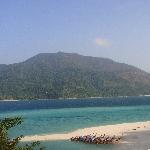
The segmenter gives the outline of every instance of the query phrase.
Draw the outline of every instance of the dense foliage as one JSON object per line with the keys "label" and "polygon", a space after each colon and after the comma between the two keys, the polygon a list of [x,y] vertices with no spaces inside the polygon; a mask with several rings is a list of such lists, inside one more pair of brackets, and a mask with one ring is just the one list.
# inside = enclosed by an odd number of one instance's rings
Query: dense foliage
{"label": "dense foliage", "polygon": [[59,53],[44,54],[40,54],[33,57],[24,62],[16,64],[8,65],[0,65],[0,99],[39,99],[62,98],[69,98],[100,97],[122,96],[139,95],[143,95],[150,94],[150,75],[143,71],[132,66],[120,63],[115,62],[109,59],[84,56],[76,54],[72,54],[59,52]]}
{"label": "dense foliage", "polygon": [[18,146],[18,145],[20,141],[23,136],[22,135],[12,139],[11,140],[8,136],[8,130],[13,127],[22,123],[22,118],[18,117],[14,118],[5,118],[4,120],[0,120],[0,150],[39,150],[37,149],[42,150],[44,150],[44,148],[40,147],[40,143],[38,142],[34,142],[30,144],[26,144],[25,146]]}

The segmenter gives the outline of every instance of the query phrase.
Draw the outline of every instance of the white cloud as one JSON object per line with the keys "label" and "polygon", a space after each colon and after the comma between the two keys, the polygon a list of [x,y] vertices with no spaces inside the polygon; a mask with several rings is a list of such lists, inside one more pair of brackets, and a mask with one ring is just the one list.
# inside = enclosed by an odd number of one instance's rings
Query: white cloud
{"label": "white cloud", "polygon": [[95,42],[98,46],[105,47],[106,47],[106,48],[111,46],[111,44],[109,40],[102,38],[97,38],[96,37]]}

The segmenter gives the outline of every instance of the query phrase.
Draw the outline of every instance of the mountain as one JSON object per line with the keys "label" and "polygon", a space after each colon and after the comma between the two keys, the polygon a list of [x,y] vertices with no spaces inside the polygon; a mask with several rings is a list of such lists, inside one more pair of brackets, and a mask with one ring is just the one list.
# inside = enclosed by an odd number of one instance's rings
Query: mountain
{"label": "mountain", "polygon": [[146,95],[150,94],[150,74],[139,69],[135,67],[122,63],[118,63],[110,59],[94,57],[87,56],[83,56],[78,54],[58,52],[59,53],[45,53],[39,54],[23,62],[7,65],[0,65],[0,99],[39,99],[62,98],[69,98],[100,97],[123,96],[127,96]]}

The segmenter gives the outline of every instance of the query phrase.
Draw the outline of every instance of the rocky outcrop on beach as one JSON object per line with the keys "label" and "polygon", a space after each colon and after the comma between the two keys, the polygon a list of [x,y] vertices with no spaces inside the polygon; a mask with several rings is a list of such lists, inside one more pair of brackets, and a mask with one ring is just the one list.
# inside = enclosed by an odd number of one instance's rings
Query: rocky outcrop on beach
{"label": "rocky outcrop on beach", "polygon": [[113,136],[108,136],[104,134],[104,135],[99,136],[93,135],[89,135],[79,136],[73,137],[69,140],[73,141],[86,143],[93,144],[112,144],[119,143],[119,142],[121,139],[121,137]]}

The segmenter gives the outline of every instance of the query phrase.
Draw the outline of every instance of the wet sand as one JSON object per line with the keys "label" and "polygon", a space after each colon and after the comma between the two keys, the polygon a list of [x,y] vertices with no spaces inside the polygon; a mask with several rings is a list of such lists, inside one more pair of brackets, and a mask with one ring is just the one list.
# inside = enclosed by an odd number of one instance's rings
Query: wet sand
{"label": "wet sand", "polygon": [[122,143],[115,146],[114,149],[117,150],[150,150],[150,131],[141,131],[139,132],[131,132],[127,135],[123,137],[123,140],[127,142],[126,143]]}

